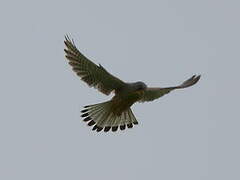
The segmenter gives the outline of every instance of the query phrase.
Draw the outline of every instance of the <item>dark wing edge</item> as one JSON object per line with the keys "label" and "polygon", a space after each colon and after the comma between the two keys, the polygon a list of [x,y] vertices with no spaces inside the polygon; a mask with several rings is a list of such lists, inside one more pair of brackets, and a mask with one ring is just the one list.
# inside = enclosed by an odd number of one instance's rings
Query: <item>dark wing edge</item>
{"label": "dark wing edge", "polygon": [[81,77],[81,79],[91,87],[93,87],[97,89],[101,92],[107,95],[109,95],[112,91],[120,89],[126,85],[123,81],[110,74],[109,72],[100,65],[99,66],[95,64],[87,58],[79,51],[75,45],[73,40],[70,40],[70,39],[67,34],[65,37],[65,41],[64,42],[66,47],[64,50],[66,54],[65,57],[69,60],[68,64],[72,66],[73,71],[75,71],[77,75]]}
{"label": "dark wing edge", "polygon": [[186,88],[192,86],[198,82],[201,76],[202,75],[193,75],[193,76],[182,83],[181,85],[172,87],[160,88],[147,88],[141,100],[138,101],[141,102],[152,101],[161,97],[167,94],[173,90],[177,89],[181,89]]}

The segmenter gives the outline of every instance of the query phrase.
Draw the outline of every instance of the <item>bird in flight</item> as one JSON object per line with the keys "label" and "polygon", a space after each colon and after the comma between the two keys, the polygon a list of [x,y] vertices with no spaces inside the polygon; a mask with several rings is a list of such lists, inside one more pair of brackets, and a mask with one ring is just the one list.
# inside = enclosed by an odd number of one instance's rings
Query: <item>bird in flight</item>
{"label": "bird in flight", "polygon": [[118,129],[123,130],[127,127],[128,128],[132,128],[133,126],[139,124],[133,113],[130,107],[137,102],[143,102],[152,101],[159,98],[175,89],[181,89],[186,88],[192,86],[198,82],[200,78],[200,75],[197,76],[195,75],[185,81],[181,84],[177,86],[167,87],[162,88],[160,87],[147,87],[146,83],[140,82],[128,83],[123,81],[109,73],[106,69],[99,64],[98,66],[86,57],[78,50],[73,41],[67,36],[65,36],[65,40],[64,42],[66,46],[64,50],[66,54],[66,58],[70,61],[68,62],[72,67],[73,71],[86,83],[91,87],[95,88],[106,95],[108,95],[112,92],[114,92],[114,97],[110,100],[105,102],[92,105],[88,105],[81,111],[83,119],[83,121],[87,122],[89,126],[93,126],[92,130],[108,132],[110,129],[114,132],[118,130]]}

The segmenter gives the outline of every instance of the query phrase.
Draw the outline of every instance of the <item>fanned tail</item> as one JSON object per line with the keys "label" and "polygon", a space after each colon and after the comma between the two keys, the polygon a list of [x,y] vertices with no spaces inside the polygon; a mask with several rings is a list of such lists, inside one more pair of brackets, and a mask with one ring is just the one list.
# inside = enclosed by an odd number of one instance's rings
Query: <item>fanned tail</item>
{"label": "fanned tail", "polygon": [[104,130],[104,132],[108,132],[110,129],[114,132],[118,130],[118,129],[123,130],[127,127],[132,129],[133,125],[137,125],[138,123],[131,109],[129,108],[123,112],[119,115],[114,114],[111,110],[111,101],[106,101],[108,102],[105,102],[93,105],[89,105],[84,107],[84,110],[80,111],[82,112],[82,117],[84,117],[83,121],[88,122],[88,126],[93,126],[92,130],[96,130],[98,132]]}

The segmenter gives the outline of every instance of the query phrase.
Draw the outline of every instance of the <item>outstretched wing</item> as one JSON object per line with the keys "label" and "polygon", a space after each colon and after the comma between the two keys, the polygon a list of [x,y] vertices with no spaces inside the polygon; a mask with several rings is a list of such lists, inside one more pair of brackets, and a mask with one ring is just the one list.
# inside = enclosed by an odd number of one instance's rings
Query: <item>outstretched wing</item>
{"label": "outstretched wing", "polygon": [[141,102],[152,101],[158,98],[159,98],[164,95],[169,93],[171,91],[175,89],[180,89],[189,87],[197,83],[199,80],[201,76],[199,75],[197,76],[195,75],[193,76],[187,80],[182,83],[181,85],[172,87],[160,88],[147,88],[144,93],[143,98],[139,101]]}
{"label": "outstretched wing", "polygon": [[72,42],[67,35],[66,37],[65,35],[65,40],[64,42],[66,46],[66,50],[65,48],[64,50],[66,54],[66,57],[69,61],[69,63],[72,67],[73,71],[75,71],[77,75],[81,77],[81,79],[85,82],[91,87],[93,87],[97,89],[101,92],[107,95],[109,95],[113,90],[117,90],[120,89],[126,85],[124,82],[117,78],[112,75],[108,72],[100,65],[98,66],[84,56],[76,47],[72,39]]}

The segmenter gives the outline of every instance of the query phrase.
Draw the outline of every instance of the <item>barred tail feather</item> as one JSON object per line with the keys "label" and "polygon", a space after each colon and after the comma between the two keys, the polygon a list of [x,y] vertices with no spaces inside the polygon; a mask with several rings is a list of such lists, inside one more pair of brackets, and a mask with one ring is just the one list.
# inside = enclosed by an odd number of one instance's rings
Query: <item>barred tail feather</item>
{"label": "barred tail feather", "polygon": [[117,115],[112,112],[111,111],[111,101],[106,101],[108,102],[105,102],[93,105],[85,106],[83,110],[81,111],[82,113],[83,121],[87,122],[89,126],[93,126],[92,130],[96,130],[98,132],[104,130],[104,132],[108,132],[110,129],[114,132],[118,130],[118,129],[123,130],[127,127],[132,129],[133,125],[137,125],[138,123],[131,109],[129,108],[125,111],[120,114],[122,115]]}

